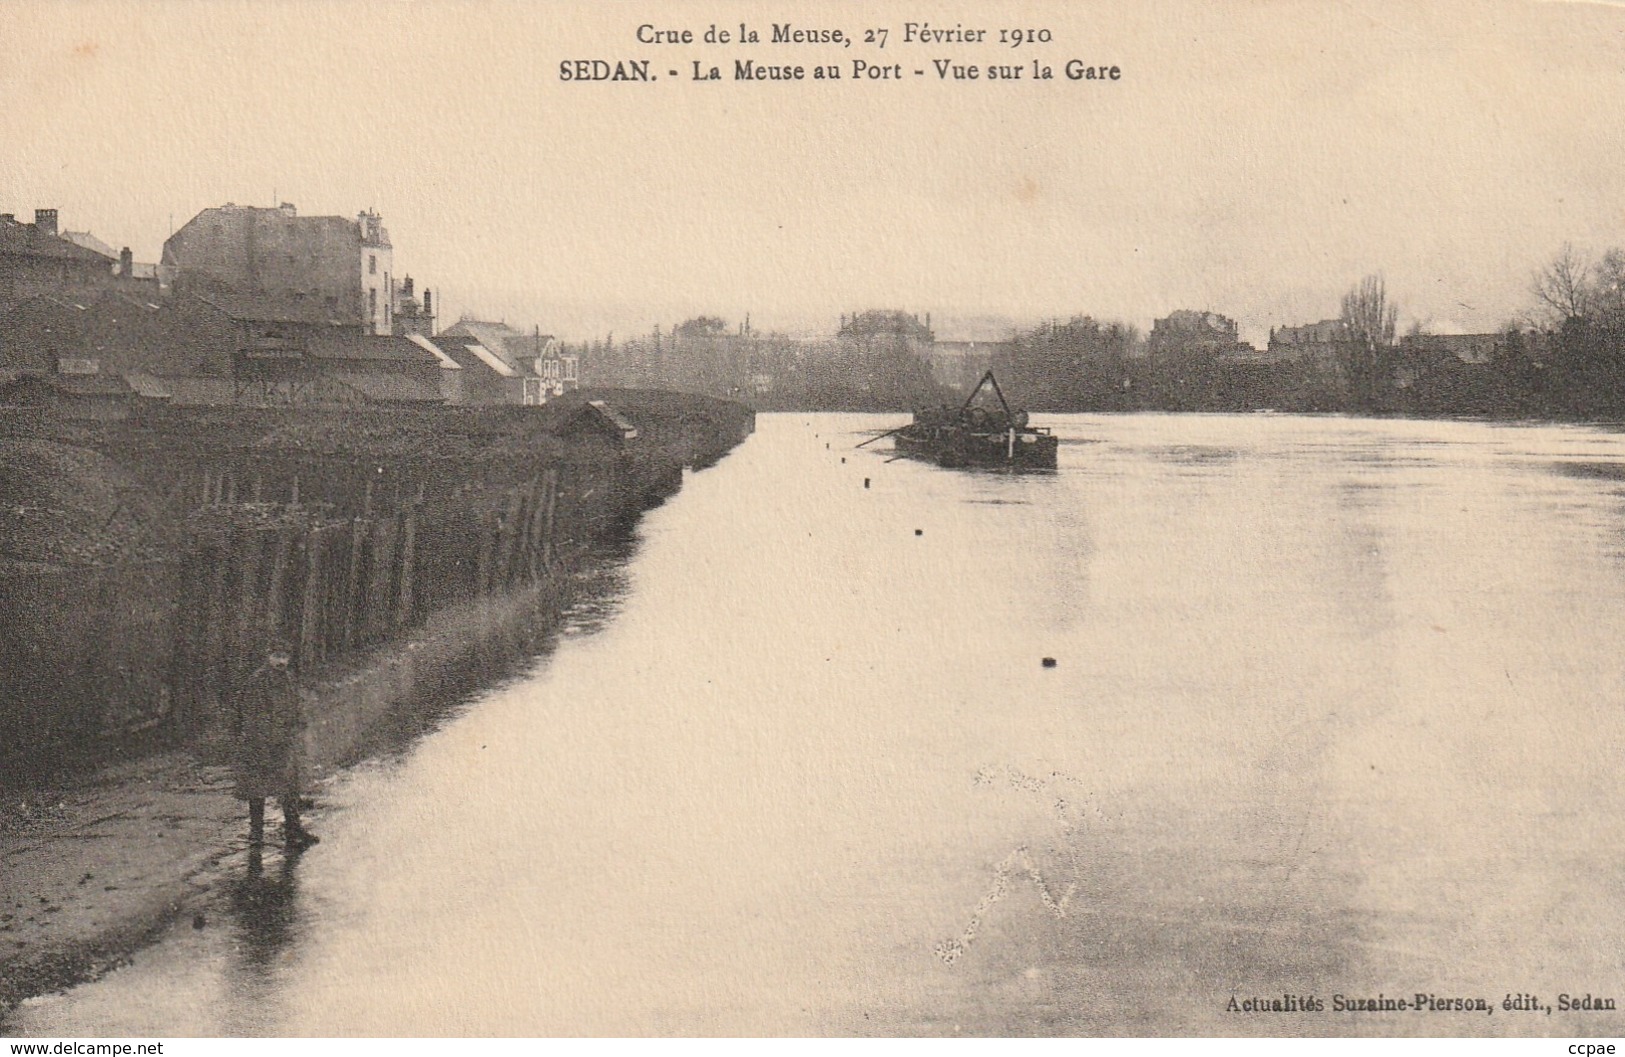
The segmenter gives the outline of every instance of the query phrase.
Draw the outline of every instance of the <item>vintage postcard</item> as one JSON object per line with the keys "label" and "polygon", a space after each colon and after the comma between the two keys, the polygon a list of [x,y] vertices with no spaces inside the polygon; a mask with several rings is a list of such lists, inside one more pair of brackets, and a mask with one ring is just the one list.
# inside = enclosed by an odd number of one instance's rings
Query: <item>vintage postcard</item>
{"label": "vintage postcard", "polygon": [[1613,1037],[1625,995],[1625,431],[1625,4],[1594,2],[629,2],[14,0],[0,11],[0,977],[0,1034],[25,1039],[284,1037]]}

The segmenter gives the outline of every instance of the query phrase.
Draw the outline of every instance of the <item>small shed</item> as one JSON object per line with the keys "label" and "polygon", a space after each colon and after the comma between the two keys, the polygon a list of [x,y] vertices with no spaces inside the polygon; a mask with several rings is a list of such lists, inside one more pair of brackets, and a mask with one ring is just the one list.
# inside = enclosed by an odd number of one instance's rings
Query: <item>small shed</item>
{"label": "small shed", "polygon": [[11,377],[0,385],[0,405],[46,407],[65,417],[109,421],[124,420],[133,411],[150,404],[168,402],[169,394],[156,379],[142,375],[139,385],[120,375],[48,376],[30,372],[15,374],[7,372]]}
{"label": "small shed", "polygon": [[631,423],[602,400],[588,400],[558,427],[556,433],[561,437],[597,438],[609,441],[619,448],[638,437],[638,431]]}

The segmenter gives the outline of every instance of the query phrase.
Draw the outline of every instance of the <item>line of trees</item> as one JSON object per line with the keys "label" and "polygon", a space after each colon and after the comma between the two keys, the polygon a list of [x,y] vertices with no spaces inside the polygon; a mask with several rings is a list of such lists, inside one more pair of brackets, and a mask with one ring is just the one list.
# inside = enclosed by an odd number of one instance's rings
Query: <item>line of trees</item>
{"label": "line of trees", "polygon": [[[1029,409],[1044,411],[1232,411],[1270,408],[1285,411],[1538,417],[1625,418],[1625,250],[1611,249],[1592,259],[1566,244],[1531,278],[1531,311],[1490,336],[1429,335],[1418,325],[1402,338],[1396,334],[1400,311],[1381,274],[1369,274],[1348,287],[1336,319],[1300,329],[1265,353],[1235,343],[1233,323],[1226,338],[1203,330],[1182,341],[1176,327],[1161,329],[1150,345],[1133,325],[1081,315],[1028,328],[1001,344],[991,363],[1007,392]],[[810,343],[704,315],[618,344],[612,339],[582,347],[584,371],[593,384],[675,389],[740,400],[762,410],[899,410],[956,401],[953,393],[932,380],[929,360],[934,340],[928,323],[900,312],[876,311],[845,317],[835,337]]]}
{"label": "line of trees", "polygon": [[1333,326],[1317,328],[1313,338],[1269,355],[1217,354],[1207,345],[1181,349],[1176,342],[1148,350],[1132,327],[1080,315],[1063,324],[1050,322],[1018,334],[994,366],[1018,400],[1039,411],[1230,411],[1266,408],[1293,411],[1625,419],[1625,250],[1611,249],[1592,260],[1566,244],[1531,281],[1533,309],[1524,319],[1507,323],[1494,335],[1470,341],[1475,354],[1464,360],[1462,338],[1428,335],[1419,325],[1403,338],[1396,337],[1399,309],[1380,274],[1370,274],[1348,288]]}
{"label": "line of trees", "polygon": [[1625,250],[1612,247],[1593,260],[1567,243],[1535,274],[1530,288],[1536,304],[1529,328],[1508,348],[1502,368],[1517,380],[1530,412],[1554,411],[1586,418],[1625,418]]}
{"label": "line of trees", "polygon": [[617,343],[613,338],[581,347],[583,372],[591,385],[663,388],[741,401],[759,410],[900,410],[948,401],[953,397],[932,379],[928,357],[933,338],[928,326],[906,313],[876,310],[846,317],[834,338],[811,342],[750,329],[748,323],[734,327],[720,317],[703,315],[684,321],[665,333],[658,326],[650,333]]}

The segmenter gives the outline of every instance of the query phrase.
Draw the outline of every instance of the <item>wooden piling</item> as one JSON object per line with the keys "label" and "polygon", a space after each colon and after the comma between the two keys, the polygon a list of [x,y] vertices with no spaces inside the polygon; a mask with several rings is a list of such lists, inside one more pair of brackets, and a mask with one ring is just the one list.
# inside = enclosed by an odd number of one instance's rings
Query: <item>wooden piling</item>
{"label": "wooden piling", "polygon": [[491,581],[491,568],[495,531],[489,511],[481,510],[478,520],[478,535],[481,542],[475,572],[475,597],[483,597],[489,593]]}
{"label": "wooden piling", "polygon": [[393,517],[380,517],[373,521],[370,564],[364,608],[359,620],[364,640],[370,641],[383,637],[392,625],[391,584],[393,577],[397,520]]}
{"label": "wooden piling", "polygon": [[534,583],[539,579],[541,547],[542,525],[545,514],[545,501],[543,491],[543,477],[533,475],[527,487],[528,494],[525,539],[522,556],[522,565],[526,583]]}
{"label": "wooden piling", "polygon": [[543,539],[543,563],[550,570],[554,562],[556,552],[555,533],[555,513],[558,494],[560,473],[557,467],[547,470],[547,490],[545,519]]}
{"label": "wooden piling", "polygon": [[266,644],[263,638],[260,606],[259,575],[264,541],[260,531],[249,529],[240,533],[237,618],[235,622],[236,634],[229,656],[228,669],[231,673],[228,683],[228,691],[235,692],[263,658],[262,654]]}
{"label": "wooden piling", "polygon": [[416,551],[417,504],[413,503],[406,511],[402,533],[399,585],[394,623],[397,628],[412,623],[414,602],[414,570]]}
{"label": "wooden piling", "polygon": [[280,635],[283,623],[284,591],[293,539],[290,532],[286,529],[276,530],[271,574],[266,593],[263,618],[264,636],[267,641]]}
{"label": "wooden piling", "polygon": [[518,533],[521,509],[523,500],[519,488],[511,488],[509,493],[501,528],[500,546],[501,550],[497,568],[498,584],[504,587],[511,585],[514,553]]}
{"label": "wooden piling", "polygon": [[202,681],[208,692],[217,693],[229,675],[227,660],[230,638],[227,614],[229,599],[228,581],[231,568],[231,537],[229,533],[214,543],[207,551],[210,571],[210,583],[206,605],[202,615],[204,664]]}
{"label": "wooden piling", "polygon": [[298,661],[302,668],[319,661],[319,631],[323,584],[322,535],[320,527],[312,527],[305,538],[304,580],[298,652]]}
{"label": "wooden piling", "polygon": [[342,604],[342,646],[347,649],[356,643],[358,597],[360,589],[361,563],[363,541],[370,525],[365,519],[358,517],[353,519],[348,560],[348,567]]}

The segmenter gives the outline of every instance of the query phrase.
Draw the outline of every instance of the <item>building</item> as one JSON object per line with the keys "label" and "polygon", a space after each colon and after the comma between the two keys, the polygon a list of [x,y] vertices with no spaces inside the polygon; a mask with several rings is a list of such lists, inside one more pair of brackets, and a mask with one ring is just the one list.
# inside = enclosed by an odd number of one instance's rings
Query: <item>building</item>
{"label": "building", "polygon": [[0,370],[71,394],[127,395],[132,380],[143,395],[181,404],[217,404],[234,402],[235,359],[239,338],[231,318],[214,306],[192,297],[149,299],[116,288],[73,299],[39,295],[20,303],[0,317]]}
{"label": "building", "polygon": [[1411,357],[1433,359],[1453,359],[1466,364],[1477,365],[1488,364],[1508,350],[1509,338],[1505,332],[1483,334],[1459,334],[1407,335],[1399,340],[1400,352]]}
{"label": "building", "polygon": [[56,209],[36,209],[34,223],[21,223],[10,213],[0,214],[0,313],[35,295],[79,296],[112,286],[116,261],[112,255],[62,237],[58,231],[58,214]]}
{"label": "building", "polygon": [[868,352],[877,353],[900,353],[918,356],[923,359],[928,355],[934,340],[928,312],[923,322],[918,315],[898,310],[870,310],[842,316],[837,340]]}
{"label": "building", "polygon": [[1339,364],[1345,355],[1345,348],[1352,340],[1348,324],[1340,319],[1330,319],[1311,324],[1273,328],[1270,334],[1267,357],[1272,362],[1309,362],[1327,366]]}
{"label": "building", "polygon": [[45,296],[31,298],[0,317],[0,371],[74,396],[123,397],[132,386],[141,396],[177,404],[237,404],[255,406],[445,403],[442,356],[404,337],[371,334],[361,324],[340,324],[323,318],[313,307],[220,291],[147,299],[119,286],[76,300]]}
{"label": "building", "polygon": [[313,395],[306,403],[432,405],[446,403],[442,357],[407,337],[358,333],[348,328],[328,328],[314,333],[306,345],[306,365]]}
{"label": "building", "polygon": [[421,301],[415,296],[414,279],[407,275],[396,287],[392,293],[391,300],[393,311],[392,333],[399,336],[420,335],[427,337],[434,334],[436,318],[433,309],[433,300],[431,291],[424,287]]}
{"label": "building", "polygon": [[[527,335],[505,324],[464,318],[432,339],[447,354],[459,359],[475,373],[464,378],[469,402],[540,404],[580,387],[579,354],[567,349],[551,335],[544,335],[537,328]],[[473,357],[472,362],[458,355],[457,345],[463,345],[465,355]],[[487,361],[488,354],[500,361],[500,367]],[[491,384],[478,383],[475,378],[483,378]]]}
{"label": "building", "polygon": [[580,389],[579,356],[568,349],[552,335],[543,335],[538,333],[532,336],[535,353],[533,368],[542,380],[544,393],[548,399]]}
{"label": "building", "polygon": [[195,297],[219,311],[229,321],[233,337],[234,402],[254,406],[325,406],[363,403],[423,404],[444,402],[441,359],[407,337],[375,334],[364,324],[326,318],[323,304],[213,290]]}
{"label": "building", "polygon": [[359,324],[375,335],[392,335],[396,309],[392,246],[378,214],[366,210],[353,219],[335,216],[300,216],[291,202],[274,208],[228,205],[202,210],[166,241],[162,261],[181,287],[225,287],[242,294],[299,304],[343,324]]}
{"label": "building", "polygon": [[430,338],[414,335],[409,339],[427,348],[442,358],[442,383],[449,403],[463,405],[524,404],[527,388],[539,393],[539,381],[528,387],[524,376],[501,355],[491,350],[473,336],[446,333]]}
{"label": "building", "polygon": [[1152,356],[1165,355],[1202,356],[1248,362],[1258,360],[1259,354],[1253,346],[1240,342],[1237,322],[1229,317],[1212,311],[1176,310],[1165,317],[1156,319],[1147,340],[1147,353]]}
{"label": "building", "polygon": [[65,231],[60,233],[60,237],[75,244],[117,261],[113,268],[113,275],[117,285],[135,290],[139,293],[149,296],[157,295],[167,291],[171,276],[168,270],[156,264],[135,262],[129,246],[116,251],[107,243],[88,231],[82,232]]}

